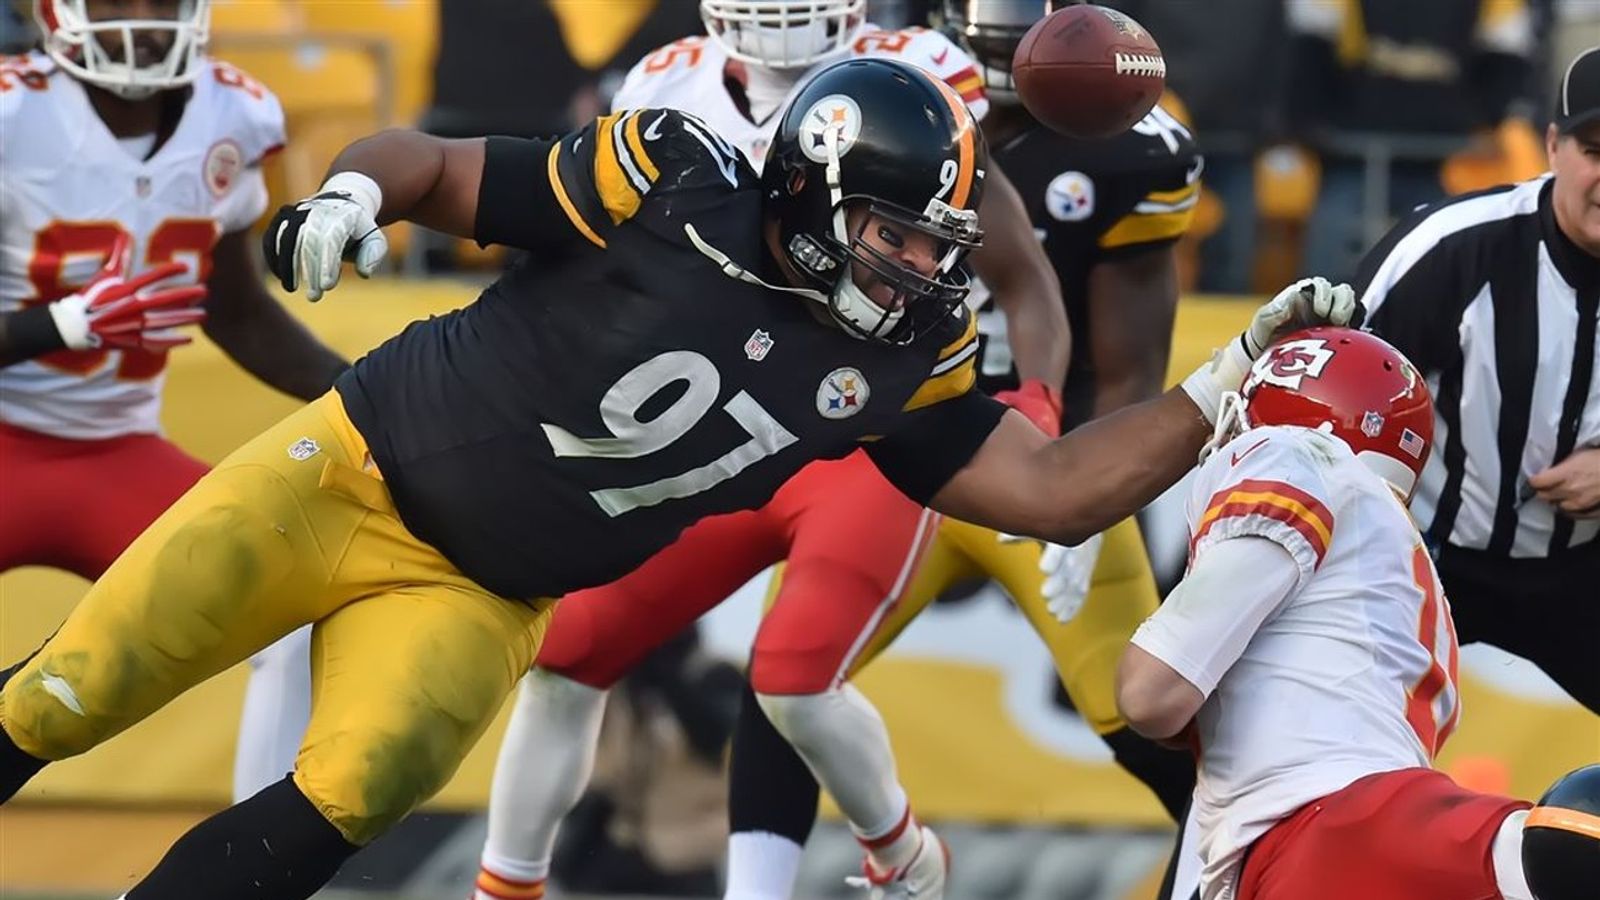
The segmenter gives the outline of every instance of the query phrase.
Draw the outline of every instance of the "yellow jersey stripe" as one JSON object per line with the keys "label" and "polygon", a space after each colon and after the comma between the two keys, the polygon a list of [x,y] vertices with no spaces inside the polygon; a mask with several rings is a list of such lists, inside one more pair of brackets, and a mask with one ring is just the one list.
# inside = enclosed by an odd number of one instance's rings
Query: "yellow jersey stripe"
{"label": "yellow jersey stripe", "polygon": [[614,113],[596,120],[593,172],[595,189],[613,224],[619,224],[634,216],[642,202],[642,195],[631,181],[620,157],[613,130],[622,114]]}
{"label": "yellow jersey stripe", "polygon": [[955,368],[945,373],[928,378],[923,383],[902,408],[908,412],[959,396],[970,390],[976,382],[976,354],[971,354]]}
{"label": "yellow jersey stripe", "polygon": [[1185,209],[1167,213],[1151,214],[1133,214],[1125,217],[1099,237],[1097,244],[1105,249],[1178,238],[1188,231],[1194,215],[1194,206]]}
{"label": "yellow jersey stripe", "polygon": [[1226,507],[1236,504],[1265,504],[1285,509],[1314,530],[1322,540],[1324,549],[1331,543],[1331,526],[1322,516],[1303,504],[1289,497],[1273,492],[1232,491],[1220,502],[1214,502],[1201,519],[1195,531],[1200,532],[1223,512]]}
{"label": "yellow jersey stripe", "polygon": [[639,120],[641,116],[637,113],[629,117],[625,127],[625,132],[627,144],[632,153],[634,161],[648,181],[653,184],[659,177],[659,170],[647,154],[640,136]]}
{"label": "yellow jersey stripe", "polygon": [[547,167],[550,184],[558,202],[574,227],[589,241],[602,249],[606,248],[607,244],[589,225],[578,212],[566,190],[559,175],[559,154],[563,145],[558,142],[551,149],[547,158]]}
{"label": "yellow jersey stripe", "polygon": [[937,359],[943,361],[954,355],[968,344],[977,340],[976,315],[970,312],[965,312],[966,318],[965,327],[960,337],[943,348],[939,353]]}
{"label": "yellow jersey stripe", "polygon": [[1176,204],[1189,199],[1197,194],[1201,184],[1197,181],[1186,185],[1181,188],[1169,191],[1153,191],[1147,194],[1144,199],[1151,202],[1167,204]]}

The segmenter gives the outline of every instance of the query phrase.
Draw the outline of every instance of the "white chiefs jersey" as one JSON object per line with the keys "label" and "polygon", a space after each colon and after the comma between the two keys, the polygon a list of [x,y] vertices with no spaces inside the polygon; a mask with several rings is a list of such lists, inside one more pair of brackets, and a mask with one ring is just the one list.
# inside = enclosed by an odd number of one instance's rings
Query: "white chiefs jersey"
{"label": "white chiefs jersey", "polygon": [[[730,59],[717,41],[702,34],[678,40],[649,53],[631,69],[612,101],[613,109],[664,107],[685,110],[705,121],[712,129],[744,154],[758,174],[778,124],[778,111],[755,123],[735,102],[725,83],[731,67],[743,65]],[[989,108],[981,77],[970,56],[939,32],[919,27],[889,32],[869,24],[863,27],[845,52],[817,64],[797,79],[779,112],[817,70],[844,59],[873,57],[897,59],[918,66],[950,84],[967,104],[975,119],[982,119]]]}
{"label": "white chiefs jersey", "polygon": [[[148,159],[141,160],[119,142],[94,111],[85,88],[41,53],[0,62],[0,313],[55,300],[84,285],[103,266],[120,234],[131,240],[130,276],[174,259],[188,263],[191,273],[161,283],[167,287],[202,281],[209,275],[211,250],[221,235],[249,227],[265,210],[267,195],[259,163],[284,143],[283,113],[277,99],[257,82],[225,63],[205,59],[174,134]],[[61,437],[86,440],[157,431],[165,354],[122,350],[60,351],[0,370],[0,422]]]}
{"label": "white chiefs jersey", "polygon": [[[1214,686],[1196,717],[1201,756],[1195,799],[1205,899],[1233,898],[1244,852],[1274,824],[1299,808],[1370,774],[1428,765],[1458,720],[1457,646],[1449,609],[1427,551],[1410,517],[1390,488],[1334,437],[1302,427],[1263,427],[1247,431],[1210,456],[1195,477],[1187,512],[1191,538],[1191,568],[1220,542],[1245,535],[1266,538],[1286,548],[1300,570],[1297,584],[1253,633],[1238,660],[1195,664],[1206,652],[1185,639],[1183,617],[1155,615],[1133,638],[1137,645],[1164,661],[1203,691]],[[1196,598],[1200,615],[1230,616],[1226,597]]]}

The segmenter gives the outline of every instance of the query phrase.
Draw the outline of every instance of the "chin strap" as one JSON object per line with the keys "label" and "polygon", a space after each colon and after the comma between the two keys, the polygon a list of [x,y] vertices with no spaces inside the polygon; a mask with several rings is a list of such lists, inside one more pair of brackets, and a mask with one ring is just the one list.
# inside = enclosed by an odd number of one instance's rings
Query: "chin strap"
{"label": "chin strap", "polygon": [[733,261],[730,257],[707,242],[701,237],[693,225],[686,223],[683,228],[685,234],[696,249],[718,266],[724,275],[742,282],[762,287],[769,290],[791,293],[826,305],[829,297],[821,292],[813,289],[775,285],[765,281]]}
{"label": "chin strap", "polygon": [[1212,435],[1202,447],[1198,456],[1198,462],[1202,464],[1219,448],[1250,427],[1246,409],[1246,401],[1238,391],[1223,391],[1220,401]]}

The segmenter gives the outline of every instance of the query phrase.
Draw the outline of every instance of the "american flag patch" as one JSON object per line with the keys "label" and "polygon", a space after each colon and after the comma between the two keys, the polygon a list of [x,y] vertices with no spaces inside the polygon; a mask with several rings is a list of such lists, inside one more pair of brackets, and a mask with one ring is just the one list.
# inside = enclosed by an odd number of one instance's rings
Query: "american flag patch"
{"label": "american flag patch", "polygon": [[1399,441],[1400,448],[1413,457],[1420,459],[1426,444],[1422,437],[1407,427],[1402,432]]}

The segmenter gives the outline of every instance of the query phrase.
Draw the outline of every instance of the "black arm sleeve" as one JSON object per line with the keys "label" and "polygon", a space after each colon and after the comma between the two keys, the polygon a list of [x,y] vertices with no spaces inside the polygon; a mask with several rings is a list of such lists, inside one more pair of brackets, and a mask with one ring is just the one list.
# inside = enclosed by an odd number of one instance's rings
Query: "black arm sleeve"
{"label": "black arm sleeve", "polygon": [[13,312],[0,314],[0,367],[8,366],[66,347],[47,306],[41,305]]}
{"label": "black arm sleeve", "polygon": [[492,136],[486,139],[484,168],[480,188],[475,226],[475,239],[480,246],[499,244],[538,252],[583,241],[560,204],[548,173],[548,156],[558,141]]}
{"label": "black arm sleeve", "polygon": [[1007,407],[985,394],[970,391],[962,395],[907,414],[898,430],[866,445],[867,453],[884,476],[909,498],[924,506],[959,471],[970,461],[998,424]]}

